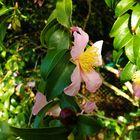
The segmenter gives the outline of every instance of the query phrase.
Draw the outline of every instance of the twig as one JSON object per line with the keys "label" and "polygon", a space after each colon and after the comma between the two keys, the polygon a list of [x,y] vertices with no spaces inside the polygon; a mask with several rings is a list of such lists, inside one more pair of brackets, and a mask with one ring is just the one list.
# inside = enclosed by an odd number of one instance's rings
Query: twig
{"label": "twig", "polygon": [[114,90],[116,94],[123,97],[128,100],[135,106],[139,106],[138,101],[136,101],[131,98],[125,93],[113,85],[105,81],[103,81],[103,84],[110,88],[110,89]]}
{"label": "twig", "polygon": [[89,19],[91,12],[91,1],[93,0],[87,0],[88,8],[88,13],[84,22],[83,29],[84,31],[87,25],[87,23]]}
{"label": "twig", "polygon": [[[105,66],[106,70],[107,70],[115,74],[117,78],[118,77],[119,78],[120,77],[119,70],[118,70],[114,68],[109,66]],[[130,92],[132,95],[133,93],[132,84],[128,81],[124,83],[127,88]]]}

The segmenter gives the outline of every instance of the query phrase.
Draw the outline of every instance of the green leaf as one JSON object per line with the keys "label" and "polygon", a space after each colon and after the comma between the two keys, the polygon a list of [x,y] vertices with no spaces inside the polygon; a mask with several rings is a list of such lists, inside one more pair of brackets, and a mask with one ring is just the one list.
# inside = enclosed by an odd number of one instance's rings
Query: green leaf
{"label": "green leaf", "polygon": [[70,56],[67,52],[59,61],[55,67],[49,75],[47,79],[46,90],[47,98],[48,100],[53,99],[53,98],[59,96],[57,95],[61,95],[65,87],[69,84],[70,84],[70,76],[74,68],[74,66],[70,61],[69,63]]}
{"label": "green leaf", "polygon": [[115,9],[115,14],[117,17],[122,15],[130,9],[136,2],[135,0],[121,0],[117,5]]}
{"label": "green leaf", "polygon": [[39,128],[47,111],[51,108],[57,104],[58,104],[58,100],[54,100],[56,101],[53,101],[44,106],[35,118],[33,125],[34,128]]}
{"label": "green leaf", "polygon": [[64,27],[54,21],[52,22],[48,25],[46,27],[42,32],[41,36],[41,40],[42,44],[46,44],[48,49],[50,50],[57,49],[69,49],[69,31]]}
{"label": "green leaf", "polygon": [[110,32],[110,36],[113,37],[114,37],[118,34],[119,34],[122,29],[124,31],[128,29],[128,23],[130,15],[128,14],[124,14],[123,16],[119,17],[118,17],[113,26]]}
{"label": "green leaf", "polygon": [[2,8],[0,10],[0,16],[1,16],[9,12],[15,8],[11,7],[8,7],[2,6]]}
{"label": "green leaf", "polygon": [[115,5],[116,0],[105,0],[106,3],[108,7],[112,8],[113,10]]}
{"label": "green leaf", "polygon": [[92,117],[89,117],[82,115],[80,117],[79,115],[77,129],[78,130],[78,134],[77,135],[81,137],[84,136],[82,137],[90,136],[94,136],[98,133],[99,133],[101,129],[101,125],[100,122],[96,121],[98,120]]}
{"label": "green leaf", "polygon": [[120,80],[124,82],[132,79],[132,77],[136,70],[136,65],[135,65],[129,61],[124,68],[121,74],[120,79]]}
{"label": "green leaf", "polygon": [[6,140],[12,136],[13,134],[10,130],[10,129],[9,125],[5,122],[4,121],[0,121],[0,140]]}
{"label": "green leaf", "polygon": [[133,37],[129,29],[129,27],[125,28],[123,29],[125,30],[121,29],[120,31],[115,37],[113,44],[115,49],[117,50],[122,49],[126,44],[127,46],[127,42],[128,44],[130,40],[131,41]]}
{"label": "green leaf", "polygon": [[47,33],[49,29],[54,28],[52,27],[56,26],[57,22],[58,21],[54,20],[53,21],[47,24],[42,31],[40,36],[40,40],[43,47],[44,46],[46,45],[46,33]]}
{"label": "green leaf", "polygon": [[55,21],[56,15],[56,9],[54,10],[53,11],[49,17],[47,21],[47,24],[50,24],[54,19]]}
{"label": "green leaf", "polygon": [[59,127],[47,128],[33,129],[29,129],[19,128],[11,127],[11,131],[14,132],[14,135],[19,136],[23,139],[26,140],[47,140],[45,139],[51,140],[55,140],[57,137],[57,140],[67,140],[67,138],[70,132],[69,131],[69,130],[64,127]]}
{"label": "green leaf", "polygon": [[137,27],[139,23],[140,19],[140,4],[138,3],[137,5],[133,7],[133,9],[131,17],[131,26],[132,30],[135,30]]}
{"label": "green leaf", "polygon": [[66,52],[68,50],[51,50],[51,52],[50,50],[44,59],[41,64],[41,74],[43,79],[46,80],[48,76],[57,64],[58,63],[61,58],[62,60],[62,58]]}
{"label": "green leaf", "polygon": [[76,101],[75,102],[75,98],[67,95],[63,93],[59,98],[60,98],[60,106],[62,109],[65,108],[70,108],[74,110],[76,112],[80,112],[81,109],[79,107]]}
{"label": "green leaf", "polygon": [[134,35],[134,43],[133,41],[134,45],[133,43],[134,47],[133,45],[134,54],[136,61],[137,68],[140,69],[140,36],[136,35]]}
{"label": "green leaf", "polygon": [[64,26],[68,28],[71,26],[71,22],[72,8],[72,0],[58,0],[56,4],[56,17],[58,22]]}
{"label": "green leaf", "polygon": [[5,37],[6,33],[6,28],[7,30],[6,26],[7,28],[6,23],[7,18],[1,22],[0,27],[0,41],[3,41]]}
{"label": "green leaf", "polygon": [[129,41],[125,47],[125,53],[129,60],[130,61],[133,63],[135,63],[135,58],[133,48],[133,37],[130,41],[130,43]]}
{"label": "green leaf", "polygon": [[120,57],[123,53],[123,50],[121,48],[120,50],[116,51],[118,50],[113,50],[113,61],[116,63],[118,63]]}

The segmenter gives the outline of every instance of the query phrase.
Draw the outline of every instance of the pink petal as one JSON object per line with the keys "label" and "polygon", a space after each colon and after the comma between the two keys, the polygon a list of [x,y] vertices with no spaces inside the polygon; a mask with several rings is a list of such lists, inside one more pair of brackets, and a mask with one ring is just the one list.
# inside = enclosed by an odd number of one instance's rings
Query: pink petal
{"label": "pink petal", "polygon": [[134,95],[139,98],[140,98],[140,84],[137,84],[133,82],[132,87],[133,87]]}
{"label": "pink petal", "polygon": [[89,101],[85,103],[83,107],[84,112],[89,113],[93,112],[93,110],[97,108],[96,104],[94,103],[96,102],[94,102]]}
{"label": "pink petal", "polygon": [[32,110],[32,114],[35,115],[37,115],[40,110],[47,104],[46,97],[46,96],[39,92],[37,92],[36,96],[36,100]]}
{"label": "pink petal", "polygon": [[69,86],[64,89],[64,93],[70,96],[75,96],[78,92],[80,89],[80,87],[82,79],[81,78],[79,65],[77,65],[73,72],[71,76],[71,80],[72,82]]}
{"label": "pink petal", "polygon": [[84,72],[81,72],[82,78],[84,81],[86,85],[86,89],[87,89],[91,92],[95,92],[102,84],[102,80],[99,74],[94,70],[92,70],[92,71],[88,73]]}
{"label": "pink petal", "polygon": [[98,58],[95,58],[98,60],[96,64],[95,62],[95,66],[101,66],[102,64],[102,58],[101,53],[103,42],[103,40],[102,40],[95,42],[93,45],[93,47],[97,48],[98,52],[97,51],[98,55]]}
{"label": "pink petal", "polygon": [[74,27],[73,31],[74,30],[73,36],[74,34],[74,45],[71,50],[71,55],[74,61],[76,59],[81,55],[79,54],[83,53],[86,46],[89,40],[89,37],[87,33],[82,30],[82,29],[78,27]]}

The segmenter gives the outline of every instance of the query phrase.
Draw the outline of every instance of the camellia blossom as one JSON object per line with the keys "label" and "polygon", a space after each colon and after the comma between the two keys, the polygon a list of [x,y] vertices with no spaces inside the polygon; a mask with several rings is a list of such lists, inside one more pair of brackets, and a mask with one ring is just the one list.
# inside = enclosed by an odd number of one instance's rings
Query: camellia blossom
{"label": "camellia blossom", "polygon": [[138,72],[137,70],[133,76],[132,81],[133,81],[132,86],[134,93],[135,96],[139,98],[140,98],[140,69]]}
{"label": "camellia blossom", "polygon": [[[35,115],[37,115],[40,110],[48,103],[46,99],[46,96],[39,92],[37,92],[36,96],[36,100],[32,110],[32,114]],[[61,109],[58,105],[56,105],[54,106],[48,110],[48,113],[47,111],[46,115],[50,115],[56,117],[58,117],[60,113]]]}
{"label": "camellia blossom", "polygon": [[97,109],[97,107],[95,103],[96,102],[87,101],[89,102],[87,102],[83,105],[82,110],[87,113],[89,113],[93,112],[93,110]]}
{"label": "camellia blossom", "polygon": [[102,80],[100,76],[94,69],[95,67],[103,65],[102,64],[102,60],[101,51],[103,42],[102,40],[100,41],[95,42],[91,47],[90,45],[87,49],[86,47],[89,40],[89,38],[88,34],[84,32],[81,28],[77,27],[72,27],[72,31],[74,36],[74,45],[71,50],[71,55],[73,60],[76,65],[76,67],[73,72],[71,76],[71,80],[72,82],[69,86],[64,89],[65,94],[69,95],[70,96],[75,96],[78,92],[80,89],[81,82],[83,82],[84,81],[86,85],[86,89],[90,91],[90,92],[94,92],[101,86],[102,82]]}

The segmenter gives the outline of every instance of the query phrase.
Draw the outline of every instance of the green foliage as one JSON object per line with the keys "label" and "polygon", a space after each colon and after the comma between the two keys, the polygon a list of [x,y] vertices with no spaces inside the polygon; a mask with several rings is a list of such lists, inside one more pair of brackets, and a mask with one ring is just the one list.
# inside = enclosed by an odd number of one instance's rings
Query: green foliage
{"label": "green foliage", "polygon": [[[111,30],[110,35],[112,37],[114,37],[114,41],[113,43],[114,47],[113,58],[115,62],[119,62],[118,61],[122,54],[125,54],[130,62],[126,65],[120,79],[124,81],[131,80],[133,74],[134,74],[132,69],[129,71],[128,67],[130,66],[131,68],[130,63],[131,63],[132,67],[135,66],[135,70],[139,70],[140,69],[140,65],[139,60],[140,60],[139,56],[140,36],[139,31],[139,27],[140,11],[138,10],[140,5],[139,2],[132,0],[121,0],[117,5],[115,9],[115,13],[117,17],[117,18]],[[128,70],[129,72],[127,72]],[[131,72],[132,74],[130,74]],[[129,66],[128,65],[129,63]],[[129,77],[126,77],[127,76]]]}

